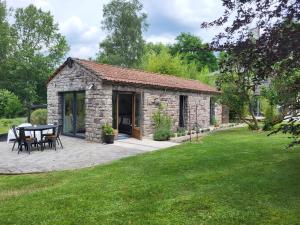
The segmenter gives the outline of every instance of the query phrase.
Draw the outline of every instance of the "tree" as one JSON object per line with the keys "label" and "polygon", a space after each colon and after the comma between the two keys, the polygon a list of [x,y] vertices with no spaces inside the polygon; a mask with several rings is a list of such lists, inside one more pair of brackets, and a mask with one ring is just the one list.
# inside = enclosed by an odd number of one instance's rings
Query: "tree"
{"label": "tree", "polygon": [[3,81],[0,85],[0,89],[4,87],[19,96],[23,103],[23,104],[28,105],[34,102],[45,102],[46,98],[46,81],[65,55],[69,48],[65,39],[59,32],[58,24],[54,23],[53,17],[49,12],[45,12],[32,5],[27,6],[29,7],[16,9],[14,16],[14,23],[10,26],[10,31],[11,41],[10,39],[11,52],[7,58],[2,69],[6,73],[3,77]]}
{"label": "tree", "polygon": [[143,6],[138,0],[113,0],[104,6],[103,11],[103,15],[104,19],[102,22],[102,28],[108,32],[106,39],[100,43],[100,51],[98,55],[97,61],[105,63],[124,66],[131,67],[138,65],[142,57],[143,53],[144,45],[144,41],[142,36],[142,32],[146,30],[148,25],[146,22],[147,15],[142,12]]}
{"label": "tree", "polygon": [[179,54],[182,60],[185,60],[189,63],[195,63],[199,71],[203,69],[206,65],[208,67],[210,71],[214,71],[218,69],[217,59],[213,53],[213,52],[208,50],[207,48],[207,44],[203,44],[201,39],[198,37],[189,33],[181,33],[180,35],[176,37],[176,43],[170,47],[170,51],[172,55],[176,55]]}
{"label": "tree", "polygon": [[4,89],[0,89],[0,117],[12,118],[17,116],[22,110],[22,105],[19,99],[16,95],[9,91]]}
{"label": "tree", "polygon": [[162,44],[146,44],[146,53],[143,57],[142,62],[140,67],[144,70],[157,73],[173,75],[185,78],[197,80],[215,86],[215,76],[209,72],[207,65],[199,72],[196,63],[187,63],[186,60],[182,60],[179,55],[174,55],[176,56],[171,55],[169,51],[169,47]]}
{"label": "tree", "polygon": [[[2,64],[7,56],[9,48],[10,34],[9,24],[7,20],[7,13],[6,6],[5,2],[4,2],[0,0],[0,40],[0,65]],[[1,69],[0,71],[1,73]]]}
{"label": "tree", "polygon": [[[222,0],[225,9],[223,15],[211,22],[206,22],[201,25],[205,28],[216,26],[224,26],[227,22],[229,24],[223,33],[218,34],[214,39],[210,46],[212,49],[226,51],[231,57],[232,61],[225,61],[222,65],[222,74],[231,73],[237,73],[242,78],[248,76],[247,74],[251,73],[252,84],[248,88],[250,89],[268,79],[276,79],[277,77],[286,78],[293,76],[299,70],[300,62],[300,47],[299,43],[300,29],[300,0],[276,0],[248,1]],[[293,143],[299,143],[300,126],[292,119],[289,124],[290,125],[280,130],[293,134],[295,138]],[[294,115],[298,113],[300,108],[299,97],[289,105],[289,114]],[[300,79],[296,78],[292,84],[288,83],[290,89],[294,91],[297,96],[299,96],[300,85]],[[254,26],[258,32],[254,32],[249,28]],[[229,23],[229,18],[234,19]],[[237,71],[237,67],[241,69]]]}

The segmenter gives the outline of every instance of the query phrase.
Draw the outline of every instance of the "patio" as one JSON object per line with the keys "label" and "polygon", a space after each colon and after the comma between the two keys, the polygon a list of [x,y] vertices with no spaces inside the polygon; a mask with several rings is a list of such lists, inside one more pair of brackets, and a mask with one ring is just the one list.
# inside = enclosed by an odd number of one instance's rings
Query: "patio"
{"label": "patio", "polygon": [[115,141],[115,143],[111,145],[106,145],[92,142],[88,142],[82,139],[61,136],[64,147],[62,150],[58,145],[57,151],[47,148],[43,151],[32,151],[30,155],[25,151],[18,154],[15,147],[15,151],[11,151],[12,143],[0,142],[0,174],[10,174],[33,173],[55,171],[84,168],[106,163],[126,157],[173,146],[177,144],[176,143],[165,141],[167,142],[158,142],[148,139],[139,140],[131,138]]}

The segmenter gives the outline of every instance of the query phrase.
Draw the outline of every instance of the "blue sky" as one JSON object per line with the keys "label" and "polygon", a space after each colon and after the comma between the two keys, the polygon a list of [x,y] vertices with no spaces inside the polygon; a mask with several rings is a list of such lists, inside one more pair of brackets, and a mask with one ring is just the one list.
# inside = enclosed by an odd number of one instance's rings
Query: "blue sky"
{"label": "blue sky", "polygon": [[[103,5],[109,2],[109,0],[20,0],[6,0],[9,7],[17,8],[18,7],[25,7],[31,3],[45,10],[49,10],[54,17],[59,26],[61,33],[65,35],[69,44],[71,49],[68,55],[74,57],[83,58],[94,57],[98,50],[99,42],[105,38],[105,32],[101,30],[102,11]],[[183,32],[189,32],[199,36],[206,42],[210,41],[214,35],[218,33],[218,29],[201,29],[200,25],[202,21],[210,21],[218,17],[223,11],[221,0],[141,0],[144,6],[144,11],[148,14],[149,29],[144,34],[145,41],[168,43],[173,43],[176,36]]]}

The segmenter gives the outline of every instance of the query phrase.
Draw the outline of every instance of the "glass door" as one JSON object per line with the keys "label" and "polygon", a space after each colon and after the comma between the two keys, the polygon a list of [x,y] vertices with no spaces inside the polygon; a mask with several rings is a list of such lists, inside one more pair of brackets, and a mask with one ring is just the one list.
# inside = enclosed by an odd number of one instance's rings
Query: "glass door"
{"label": "glass door", "polygon": [[63,124],[63,133],[67,135],[73,135],[74,131],[73,129],[74,117],[73,115],[74,97],[73,93],[65,93],[64,96],[64,107]]}
{"label": "glass door", "polygon": [[83,92],[79,93],[77,93],[75,94],[76,110],[76,122],[75,124],[76,128],[75,133],[76,131],[76,136],[79,136],[84,137],[85,135],[85,93]]}
{"label": "glass door", "polygon": [[63,133],[66,135],[82,137],[86,136],[85,135],[85,93],[83,92],[69,92],[63,94],[64,98],[64,102],[63,123]]}

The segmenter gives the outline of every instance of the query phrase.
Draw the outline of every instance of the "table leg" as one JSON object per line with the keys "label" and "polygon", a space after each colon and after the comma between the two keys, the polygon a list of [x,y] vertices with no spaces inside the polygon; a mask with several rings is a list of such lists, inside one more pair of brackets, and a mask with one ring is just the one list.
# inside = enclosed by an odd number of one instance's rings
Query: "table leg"
{"label": "table leg", "polygon": [[41,137],[40,135],[41,139],[40,142],[41,147],[41,150],[44,150],[43,145],[42,135],[43,131],[41,129],[40,133]]}
{"label": "table leg", "polygon": [[[34,135],[34,141],[36,139],[36,135],[35,131],[33,131]],[[37,145],[36,141],[34,144],[35,148]]]}

